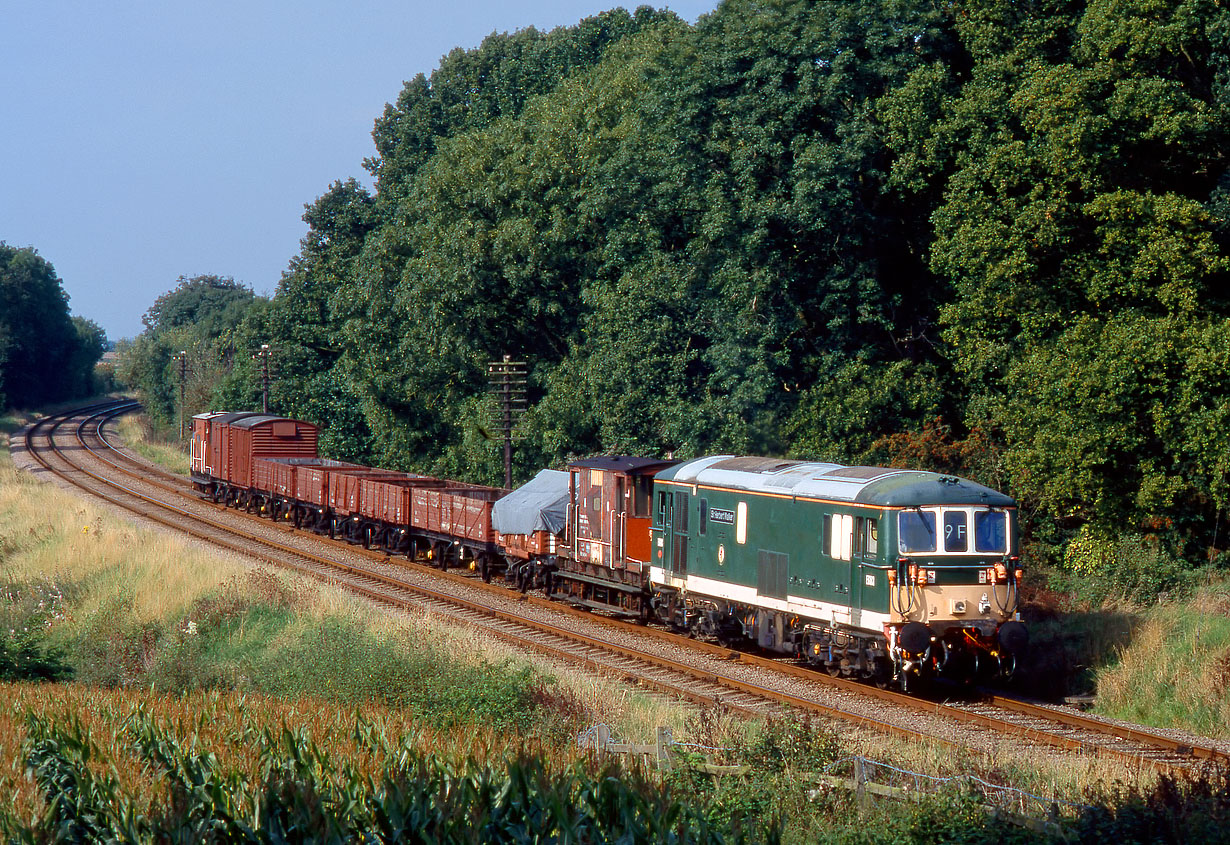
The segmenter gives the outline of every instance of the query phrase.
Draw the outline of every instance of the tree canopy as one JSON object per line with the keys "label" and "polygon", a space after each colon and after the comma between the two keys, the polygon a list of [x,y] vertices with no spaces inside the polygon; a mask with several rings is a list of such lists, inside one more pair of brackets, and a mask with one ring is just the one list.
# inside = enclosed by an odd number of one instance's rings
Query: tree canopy
{"label": "tree canopy", "polygon": [[53,266],[32,248],[17,248],[0,241],[0,406],[31,408],[47,403],[85,396],[92,392],[94,367],[104,353],[106,335],[95,322],[69,316],[69,298]]}
{"label": "tree canopy", "polygon": [[[991,483],[1023,499],[1034,537],[1055,547],[1088,525],[1110,535],[1150,534],[1192,560],[1219,555],[1228,533],[1230,275],[1230,13],[1219,0],[964,0],[938,5],[920,0],[727,0],[692,26],[668,12],[615,10],[545,34],[530,28],[449,53],[431,75],[414,77],[375,121],[371,191],[354,180],[335,183],[305,210],[309,230],[272,299],[233,323],[234,369],[215,384],[215,397],[252,397],[247,352],[267,342],[279,356],[278,409],[319,421],[333,455],[495,482],[500,455],[489,437],[485,364],[507,353],[530,362],[528,411],[519,429],[518,475],[600,450],[683,456],[718,451],[935,466]],[[215,290],[203,287],[194,301],[159,301],[147,317],[151,333],[177,326]]]}

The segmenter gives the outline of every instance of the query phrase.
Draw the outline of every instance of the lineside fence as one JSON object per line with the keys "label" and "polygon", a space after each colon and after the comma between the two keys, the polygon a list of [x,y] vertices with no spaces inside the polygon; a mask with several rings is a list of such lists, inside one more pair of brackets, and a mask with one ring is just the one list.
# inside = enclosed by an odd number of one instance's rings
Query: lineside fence
{"label": "lineside fence", "polygon": [[[991,783],[974,775],[940,777],[911,771],[859,755],[849,755],[833,762],[818,772],[801,775],[816,786],[808,793],[813,799],[835,789],[853,792],[858,806],[865,808],[877,799],[919,801],[952,788],[963,787],[980,796],[984,810],[991,816],[1034,831],[1066,839],[1069,832],[1064,826],[1064,813],[1091,808],[1086,805],[1040,796],[1015,788]],[[610,726],[598,723],[576,737],[579,747],[593,749],[596,754],[629,756],[665,771],[684,767],[716,775],[739,775],[748,773],[752,767],[744,765],[719,765],[712,762],[711,753],[730,752],[737,749],[711,747],[690,743],[675,743],[670,727],[658,727],[654,743],[641,744],[621,742],[613,738]],[[705,762],[692,760],[697,753]]]}

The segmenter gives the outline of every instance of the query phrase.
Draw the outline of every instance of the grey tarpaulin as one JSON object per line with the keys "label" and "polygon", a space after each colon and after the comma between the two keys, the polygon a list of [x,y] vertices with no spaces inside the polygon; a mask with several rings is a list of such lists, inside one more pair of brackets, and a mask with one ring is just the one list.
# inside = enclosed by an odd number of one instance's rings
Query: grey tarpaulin
{"label": "grey tarpaulin", "polygon": [[495,503],[492,513],[492,524],[495,530],[503,534],[527,534],[543,530],[558,534],[563,531],[567,517],[569,473],[555,470],[541,470],[532,480]]}

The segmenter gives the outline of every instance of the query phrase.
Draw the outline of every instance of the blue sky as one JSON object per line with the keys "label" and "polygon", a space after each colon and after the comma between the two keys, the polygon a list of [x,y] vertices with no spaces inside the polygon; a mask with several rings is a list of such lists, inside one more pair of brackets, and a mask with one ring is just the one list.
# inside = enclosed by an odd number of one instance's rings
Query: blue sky
{"label": "blue sky", "polygon": [[[19,247],[34,246],[64,281],[72,312],[100,322],[112,341],[141,332],[140,317],[158,295],[174,287],[178,277],[211,273],[231,277],[270,294],[306,232],[302,209],[335,181],[353,176],[370,185],[361,161],[375,152],[370,135],[373,122],[409,78],[431,72],[450,49],[476,47],[491,32],[554,28],[619,5],[618,0],[504,0],[327,2],[323,0],[177,3],[80,0],[5,1],[0,27],[0,240]],[[648,5],[671,9],[690,22],[715,8],[719,0],[659,0]]]}

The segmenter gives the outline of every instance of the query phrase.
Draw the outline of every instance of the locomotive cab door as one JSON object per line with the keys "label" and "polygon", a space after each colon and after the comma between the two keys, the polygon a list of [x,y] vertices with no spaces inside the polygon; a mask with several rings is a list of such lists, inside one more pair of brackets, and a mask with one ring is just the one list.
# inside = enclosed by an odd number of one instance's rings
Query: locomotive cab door
{"label": "locomotive cab door", "polygon": [[667,570],[672,576],[686,579],[689,548],[689,516],[690,498],[688,493],[680,491],[673,492],[667,491],[665,503],[666,507],[663,523],[663,533],[666,546],[669,550],[670,558]]}

